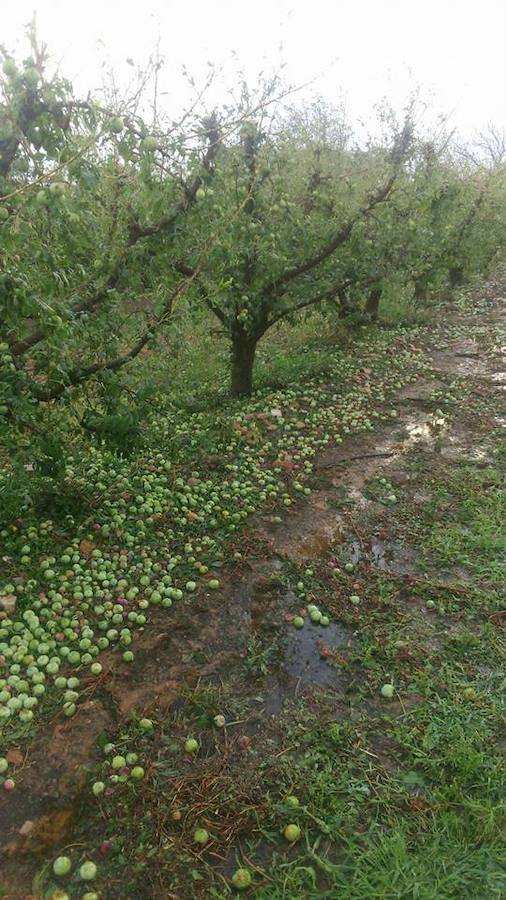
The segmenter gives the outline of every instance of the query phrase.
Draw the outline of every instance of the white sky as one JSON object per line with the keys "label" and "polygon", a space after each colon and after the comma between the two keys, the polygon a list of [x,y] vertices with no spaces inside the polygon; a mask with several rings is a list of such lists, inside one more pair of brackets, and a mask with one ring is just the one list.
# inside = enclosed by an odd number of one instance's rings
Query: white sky
{"label": "white sky", "polygon": [[274,68],[279,59],[286,63],[286,78],[297,85],[319,76],[313,89],[330,99],[344,97],[351,116],[371,120],[372,105],[385,95],[399,107],[416,84],[433,95],[436,109],[452,115],[452,123],[468,137],[491,121],[506,129],[506,0],[319,0],[148,0],[14,0],[0,0],[0,39],[10,50],[20,46],[24,25],[36,9],[40,35],[62,62],[63,73],[77,81],[81,89],[96,88],[101,82],[100,66],[106,55],[122,79],[126,78],[128,56],[140,64],[148,57],[158,37],[167,62],[161,83],[176,104],[181,100],[180,71],[183,63],[198,80],[208,59],[223,67],[225,81],[233,85],[237,64],[232,62],[231,51],[235,51],[240,65],[253,76],[263,67]]}

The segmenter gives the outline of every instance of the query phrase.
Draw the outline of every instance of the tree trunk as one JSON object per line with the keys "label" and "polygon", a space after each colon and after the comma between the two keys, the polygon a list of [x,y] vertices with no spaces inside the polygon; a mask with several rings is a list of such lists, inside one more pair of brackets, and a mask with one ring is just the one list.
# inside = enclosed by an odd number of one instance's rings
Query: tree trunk
{"label": "tree trunk", "polygon": [[349,298],[345,296],[341,300],[338,307],[338,318],[343,319],[352,314],[353,310],[353,305]]}
{"label": "tree trunk", "polygon": [[427,286],[427,282],[422,278],[415,280],[414,293],[414,299],[422,301],[426,299],[428,290]]}
{"label": "tree trunk", "polygon": [[253,380],[253,372],[255,357],[257,338],[242,334],[232,337],[232,359],[231,382],[231,392],[233,397],[250,396],[252,392]]}
{"label": "tree trunk", "polygon": [[375,321],[378,319],[379,305],[382,294],[382,287],[375,287],[370,291],[364,310],[365,314],[370,320]]}
{"label": "tree trunk", "polygon": [[464,281],[464,275],[463,271],[461,267],[456,267],[451,269],[450,268],[449,277],[450,287],[454,288],[458,287],[462,285]]}

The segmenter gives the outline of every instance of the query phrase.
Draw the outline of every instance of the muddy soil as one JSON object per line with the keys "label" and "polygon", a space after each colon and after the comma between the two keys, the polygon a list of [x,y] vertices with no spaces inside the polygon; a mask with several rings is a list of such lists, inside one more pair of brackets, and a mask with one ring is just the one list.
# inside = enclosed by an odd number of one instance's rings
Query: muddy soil
{"label": "muddy soil", "polygon": [[[224,578],[224,589],[219,595],[203,592],[190,604],[172,610],[168,619],[159,611],[151,618],[149,629],[137,639],[135,664],[126,667],[113,656],[105,660],[103,677],[90,681],[89,697],[71,721],[57,719],[39,732],[23,754],[23,765],[18,769],[15,799],[0,797],[0,841],[4,882],[11,884],[10,900],[30,897],[32,875],[40,860],[70,836],[77,802],[90,766],[97,761],[97,737],[116,728],[134,710],[154,716],[176,703],[185,687],[207,677],[218,677],[243,665],[252,638],[273,643],[277,665],[270,669],[260,697],[254,676],[250,680],[251,708],[265,717],[278,714],[284,703],[322,686],[342,697],[348,678],[333,662],[332,654],[353,646],[356,636],[338,621],[325,628],[315,628],[308,621],[300,631],[287,627],[287,616],[297,612],[298,599],[283,585],[279,575],[284,561],[305,565],[337,547],[342,559],[367,562],[372,568],[397,575],[420,577],[419,560],[415,551],[383,539],[373,525],[385,506],[367,494],[370,479],[382,477],[423,504],[430,498],[418,492],[415,479],[405,461],[414,447],[452,459],[487,459],[465,414],[451,421],[439,409],[437,397],[453,378],[461,379],[472,394],[498,397],[495,424],[506,423],[505,397],[505,347],[485,351],[479,339],[447,341],[438,337],[432,355],[432,375],[398,392],[396,404],[398,416],[369,435],[349,438],[339,447],[322,452],[316,463],[319,487],[277,527],[261,516],[254,522],[256,551]],[[463,574],[457,571],[447,574],[451,583],[462,583]],[[504,313],[492,307],[488,321],[497,322]],[[367,520],[367,532],[359,527]]]}

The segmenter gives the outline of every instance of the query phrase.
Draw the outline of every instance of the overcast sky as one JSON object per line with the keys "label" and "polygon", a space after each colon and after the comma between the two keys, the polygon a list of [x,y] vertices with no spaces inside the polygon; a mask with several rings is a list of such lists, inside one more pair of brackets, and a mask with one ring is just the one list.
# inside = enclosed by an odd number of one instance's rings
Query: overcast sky
{"label": "overcast sky", "polygon": [[176,98],[182,99],[179,74],[182,64],[199,79],[208,59],[223,67],[223,80],[233,82],[236,67],[230,56],[234,50],[241,66],[253,77],[262,67],[275,68],[278,59],[286,63],[285,75],[293,84],[317,79],[313,89],[330,99],[344,97],[351,116],[370,120],[373,104],[386,94],[399,109],[412,88],[420,84],[439,111],[452,114],[452,122],[468,137],[491,121],[506,129],[506,0],[329,0],[169,0],[14,0],[0,0],[0,40],[10,49],[22,46],[23,27],[36,9],[40,35],[63,64],[63,71],[84,89],[97,87],[101,80],[100,66],[106,54],[122,80],[129,68],[124,63],[128,56],[141,64],[150,55],[158,37],[166,63],[162,85]]}

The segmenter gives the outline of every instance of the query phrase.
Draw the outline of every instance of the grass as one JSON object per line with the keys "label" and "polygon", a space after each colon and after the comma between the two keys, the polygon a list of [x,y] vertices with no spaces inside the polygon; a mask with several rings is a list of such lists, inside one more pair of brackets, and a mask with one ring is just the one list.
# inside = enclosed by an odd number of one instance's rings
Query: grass
{"label": "grass", "polygon": [[[501,472],[496,467],[459,466],[458,472],[452,474],[449,484],[441,487],[427,515],[434,514],[437,507],[443,505],[448,508],[443,521],[435,528],[431,537],[430,545],[442,565],[454,563],[465,566],[467,572],[475,578],[499,583],[503,580],[506,555],[506,533],[504,527],[506,520],[506,492],[503,485]],[[498,446],[498,453],[502,455],[506,446],[506,441]]]}
{"label": "grass", "polygon": [[253,675],[266,675],[269,670],[269,665],[272,660],[276,650],[274,643],[269,644],[265,646],[259,637],[255,634],[248,640],[247,655],[245,661],[246,670]]}

